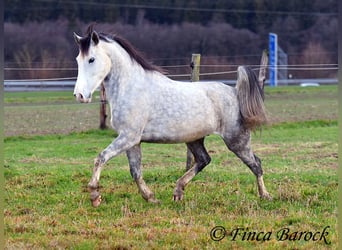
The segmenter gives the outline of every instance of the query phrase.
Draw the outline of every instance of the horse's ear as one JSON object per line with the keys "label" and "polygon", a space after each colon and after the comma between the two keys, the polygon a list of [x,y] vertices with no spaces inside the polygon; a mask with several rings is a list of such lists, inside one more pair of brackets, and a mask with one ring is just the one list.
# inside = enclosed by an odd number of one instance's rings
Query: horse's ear
{"label": "horse's ear", "polygon": [[80,44],[81,37],[79,36],[74,32],[73,35],[75,41],[79,46]]}
{"label": "horse's ear", "polygon": [[91,35],[92,43],[93,41],[94,45],[97,45],[99,42],[99,36],[96,31],[93,31]]}

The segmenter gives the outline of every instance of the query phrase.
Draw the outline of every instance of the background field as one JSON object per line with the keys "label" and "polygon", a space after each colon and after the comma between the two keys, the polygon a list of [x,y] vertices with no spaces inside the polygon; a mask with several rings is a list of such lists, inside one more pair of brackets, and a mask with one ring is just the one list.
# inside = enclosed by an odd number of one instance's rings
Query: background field
{"label": "background field", "polygon": [[[75,102],[72,91],[68,92],[34,92],[12,93],[5,93],[5,119],[4,123],[5,129],[5,136],[20,135],[64,134],[72,132],[86,131],[90,129],[96,129],[99,125],[99,96],[95,94],[93,103],[87,104],[79,104]],[[324,86],[317,88],[286,87],[272,88],[266,88],[266,103],[270,124],[275,124],[283,122],[291,122],[313,120],[337,120],[337,86]]]}
{"label": "background field", "polygon": [[[127,160],[124,155],[111,160],[103,171],[101,182],[104,203],[97,209],[91,208],[86,187],[91,174],[93,160],[100,151],[110,143],[115,134],[110,130],[98,131],[99,103],[84,105],[75,104],[71,93],[5,93],[5,226],[6,248],[11,249],[168,249],[245,249],[250,246],[259,249],[337,249],[337,133],[337,86],[326,86],[317,88],[290,87],[266,89],[266,105],[269,111],[270,125],[261,132],[253,135],[253,147],[257,155],[262,159],[266,186],[274,198],[272,202],[258,199],[254,175],[232,153],[228,152],[218,136],[210,136],[206,141],[206,145],[213,159],[211,164],[188,185],[185,191],[184,201],[175,204],[171,199],[176,180],[184,173],[186,149],[183,144],[169,145],[143,144],[143,159],[145,180],[161,201],[160,205],[148,204],[143,200],[130,176]],[[327,240],[332,243],[328,245],[323,241],[278,241],[276,237],[277,230],[288,228],[292,231],[320,232],[329,225]],[[240,238],[233,242],[231,231],[241,226],[247,231],[272,232],[271,241],[247,241]],[[218,242],[211,240],[209,230],[218,225],[226,227],[227,237]]]}

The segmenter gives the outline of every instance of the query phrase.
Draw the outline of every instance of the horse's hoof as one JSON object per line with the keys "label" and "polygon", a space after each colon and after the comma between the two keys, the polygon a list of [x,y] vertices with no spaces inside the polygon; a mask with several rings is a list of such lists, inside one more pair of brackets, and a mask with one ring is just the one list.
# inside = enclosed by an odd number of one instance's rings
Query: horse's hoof
{"label": "horse's hoof", "polygon": [[92,200],[91,199],[92,205],[95,209],[96,208],[101,204],[102,200],[101,195],[98,196],[98,197]]}
{"label": "horse's hoof", "polygon": [[173,197],[174,202],[175,201],[179,201],[183,200],[184,192],[183,190],[185,189],[175,189]]}
{"label": "horse's hoof", "polygon": [[184,200],[183,199],[183,195],[178,195],[174,194],[173,196],[173,200],[177,202],[178,201]]}
{"label": "horse's hoof", "polygon": [[156,204],[160,204],[161,203],[158,199],[152,198],[151,198],[147,200],[147,202]]}
{"label": "horse's hoof", "polygon": [[93,190],[90,195],[90,199],[92,203],[92,206],[96,208],[97,207],[101,204],[102,199],[100,194],[97,190]]}

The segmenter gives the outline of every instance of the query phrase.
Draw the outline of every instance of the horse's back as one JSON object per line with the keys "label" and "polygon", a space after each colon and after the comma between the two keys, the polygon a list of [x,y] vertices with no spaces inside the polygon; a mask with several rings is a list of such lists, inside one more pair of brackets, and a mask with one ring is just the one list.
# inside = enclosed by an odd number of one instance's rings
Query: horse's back
{"label": "horse's back", "polygon": [[226,123],[230,121],[233,126],[236,122],[238,111],[238,105],[235,88],[223,84],[218,82],[204,82],[188,83],[171,81],[167,84],[160,84],[154,87],[151,104],[151,111],[149,114],[148,121],[145,126],[142,137],[142,141],[161,142],[182,142],[191,141],[214,133],[221,134]]}

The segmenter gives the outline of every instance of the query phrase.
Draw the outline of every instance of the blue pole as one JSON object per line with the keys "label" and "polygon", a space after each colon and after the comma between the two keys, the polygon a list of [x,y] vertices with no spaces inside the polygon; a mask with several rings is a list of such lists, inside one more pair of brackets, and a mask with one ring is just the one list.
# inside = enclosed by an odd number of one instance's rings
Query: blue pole
{"label": "blue pole", "polygon": [[273,87],[278,85],[277,80],[277,66],[278,52],[277,54],[278,49],[277,34],[273,33],[269,33],[269,56],[270,68],[269,72],[270,86],[272,86]]}

